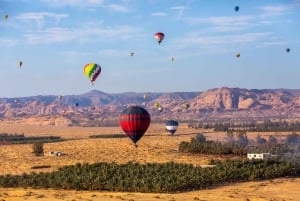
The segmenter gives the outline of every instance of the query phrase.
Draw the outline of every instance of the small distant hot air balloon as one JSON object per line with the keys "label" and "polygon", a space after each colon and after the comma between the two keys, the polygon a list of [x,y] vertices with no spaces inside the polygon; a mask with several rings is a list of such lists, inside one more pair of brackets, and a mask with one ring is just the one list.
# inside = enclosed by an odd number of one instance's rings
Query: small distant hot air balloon
{"label": "small distant hot air balloon", "polygon": [[5,14],[4,17],[6,21],[8,18],[8,14]]}
{"label": "small distant hot air balloon", "polygon": [[134,56],[134,52],[130,52],[130,56]]}
{"label": "small distant hot air balloon", "polygon": [[175,133],[179,125],[177,121],[173,120],[169,120],[168,122],[167,120],[166,127],[167,131],[172,135]]}
{"label": "small distant hot air balloon", "polygon": [[87,77],[88,77],[92,84],[92,86],[100,74],[101,72],[101,66],[97,64],[91,63],[84,66],[84,72]]}
{"label": "small distant hot air balloon", "polygon": [[143,97],[146,101],[147,98],[147,94],[144,94]]}
{"label": "small distant hot air balloon", "polygon": [[175,58],[172,56],[170,58],[171,63],[172,62],[173,62]]}
{"label": "small distant hot air balloon", "polygon": [[163,107],[161,106],[159,106],[158,109],[159,112],[163,112]]}
{"label": "small distant hot air balloon", "polygon": [[21,61],[19,61],[19,67],[21,68],[23,64],[23,62]]}
{"label": "small distant hot air balloon", "polygon": [[156,103],[155,101],[154,106],[157,110],[158,109],[160,105],[157,101]]}
{"label": "small distant hot air balloon", "polygon": [[239,10],[239,6],[235,6],[234,9],[237,13]]}
{"label": "small distant hot air balloon", "polygon": [[121,128],[132,141],[135,145],[137,147],[136,143],[137,143],[144,134],[148,128],[150,124],[150,116],[147,110],[139,106],[131,106],[122,111],[122,112],[119,117],[119,123]]}
{"label": "small distant hot air balloon", "polygon": [[240,53],[236,53],[235,55],[238,59],[240,57]]}
{"label": "small distant hot air balloon", "polygon": [[290,52],[290,48],[286,48],[286,52],[289,53]]}
{"label": "small distant hot air balloon", "polygon": [[186,109],[187,110],[190,106],[188,103],[186,103],[183,105],[184,109]]}
{"label": "small distant hot air balloon", "polygon": [[158,32],[154,34],[154,36],[159,45],[160,45],[160,44],[163,40],[165,36],[164,33],[160,32]]}

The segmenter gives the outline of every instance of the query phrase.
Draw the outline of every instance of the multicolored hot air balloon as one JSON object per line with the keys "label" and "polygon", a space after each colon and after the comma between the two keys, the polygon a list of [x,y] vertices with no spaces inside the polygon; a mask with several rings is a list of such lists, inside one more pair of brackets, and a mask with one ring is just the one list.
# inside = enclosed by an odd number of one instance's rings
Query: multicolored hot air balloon
{"label": "multicolored hot air balloon", "polygon": [[84,66],[84,72],[87,77],[88,77],[92,84],[92,86],[100,74],[101,72],[101,66],[97,64],[91,63]]}
{"label": "multicolored hot air balloon", "polygon": [[239,6],[235,6],[234,9],[237,13],[239,10]]}
{"label": "multicolored hot air balloon", "polygon": [[164,33],[160,32],[158,32],[154,34],[154,36],[159,45],[160,45],[160,44],[163,40],[165,36]]}
{"label": "multicolored hot air balloon", "polygon": [[169,120],[168,122],[167,120],[166,127],[167,131],[172,135],[176,132],[179,125],[179,123],[177,121],[173,120]]}
{"label": "multicolored hot air balloon", "polygon": [[148,128],[150,124],[150,116],[148,112],[143,108],[139,106],[131,106],[127,108],[120,114],[119,119],[119,123],[121,128],[132,141],[135,145],[137,147],[136,143],[137,143],[144,134]]}

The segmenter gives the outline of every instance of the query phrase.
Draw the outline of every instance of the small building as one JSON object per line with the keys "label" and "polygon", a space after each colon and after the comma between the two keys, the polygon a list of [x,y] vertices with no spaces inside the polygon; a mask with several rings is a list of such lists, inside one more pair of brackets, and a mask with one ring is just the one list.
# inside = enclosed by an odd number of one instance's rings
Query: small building
{"label": "small building", "polygon": [[57,151],[50,151],[49,154],[51,156],[60,156],[64,155],[64,153]]}
{"label": "small building", "polygon": [[272,155],[269,153],[247,153],[247,157],[249,160],[254,159],[260,159],[262,160],[270,158]]}

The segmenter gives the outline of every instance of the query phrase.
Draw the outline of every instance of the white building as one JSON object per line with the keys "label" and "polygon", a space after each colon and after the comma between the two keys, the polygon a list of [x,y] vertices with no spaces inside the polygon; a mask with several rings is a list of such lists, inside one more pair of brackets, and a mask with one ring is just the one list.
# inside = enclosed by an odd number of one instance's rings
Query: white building
{"label": "white building", "polygon": [[271,157],[271,154],[269,153],[247,153],[247,157],[249,160],[254,159],[262,159],[260,160],[266,159]]}

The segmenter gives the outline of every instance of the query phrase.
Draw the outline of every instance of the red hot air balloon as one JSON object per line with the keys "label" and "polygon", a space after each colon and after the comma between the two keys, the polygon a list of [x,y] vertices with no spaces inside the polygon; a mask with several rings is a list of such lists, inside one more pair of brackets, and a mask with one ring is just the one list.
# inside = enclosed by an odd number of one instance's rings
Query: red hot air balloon
{"label": "red hot air balloon", "polygon": [[119,118],[119,122],[120,126],[126,134],[132,141],[135,145],[137,147],[136,143],[137,143],[144,134],[148,128],[150,124],[150,116],[148,112],[144,108],[137,106],[131,106],[127,108],[120,114]]}
{"label": "red hot air balloon", "polygon": [[157,32],[157,34],[156,32],[154,36],[156,40],[159,44],[160,46],[160,44],[163,40],[165,35],[163,35],[165,34],[161,32]]}

